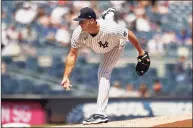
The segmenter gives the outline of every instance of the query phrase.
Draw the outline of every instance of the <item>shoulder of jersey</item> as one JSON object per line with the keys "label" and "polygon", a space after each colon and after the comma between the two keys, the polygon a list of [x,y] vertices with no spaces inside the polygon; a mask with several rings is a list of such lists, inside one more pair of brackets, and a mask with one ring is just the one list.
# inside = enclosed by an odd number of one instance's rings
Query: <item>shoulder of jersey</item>
{"label": "shoulder of jersey", "polygon": [[78,38],[80,35],[82,31],[82,29],[80,25],[73,31],[72,38]]}

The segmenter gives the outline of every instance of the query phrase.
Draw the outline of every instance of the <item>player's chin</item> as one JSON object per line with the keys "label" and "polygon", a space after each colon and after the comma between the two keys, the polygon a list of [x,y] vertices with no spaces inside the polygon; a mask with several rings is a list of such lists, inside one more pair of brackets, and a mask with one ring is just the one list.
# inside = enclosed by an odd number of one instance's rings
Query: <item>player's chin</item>
{"label": "player's chin", "polygon": [[87,29],[82,27],[82,31],[88,32],[87,31]]}

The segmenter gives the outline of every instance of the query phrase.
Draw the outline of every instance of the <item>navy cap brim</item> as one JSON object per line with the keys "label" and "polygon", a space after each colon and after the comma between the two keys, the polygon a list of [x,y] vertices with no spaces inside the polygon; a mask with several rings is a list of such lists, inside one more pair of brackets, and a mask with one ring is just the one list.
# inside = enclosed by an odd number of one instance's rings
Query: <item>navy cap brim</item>
{"label": "navy cap brim", "polygon": [[76,18],[72,20],[76,21],[83,21],[87,19],[85,18]]}

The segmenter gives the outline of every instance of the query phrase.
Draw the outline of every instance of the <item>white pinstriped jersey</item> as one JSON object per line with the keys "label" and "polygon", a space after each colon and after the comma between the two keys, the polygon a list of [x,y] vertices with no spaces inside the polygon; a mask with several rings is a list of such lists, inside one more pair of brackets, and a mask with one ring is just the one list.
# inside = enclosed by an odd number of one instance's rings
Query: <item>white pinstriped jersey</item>
{"label": "white pinstriped jersey", "polygon": [[108,52],[114,48],[116,46],[121,46],[125,44],[128,40],[128,29],[121,26],[116,23],[116,22],[108,20],[98,19],[97,22],[99,23],[100,27],[99,33],[94,37],[92,37],[89,33],[82,31],[80,24],[74,31],[72,35],[71,42],[71,46],[72,48],[76,48],[80,47],[85,46],[89,47],[97,53],[104,53]]}

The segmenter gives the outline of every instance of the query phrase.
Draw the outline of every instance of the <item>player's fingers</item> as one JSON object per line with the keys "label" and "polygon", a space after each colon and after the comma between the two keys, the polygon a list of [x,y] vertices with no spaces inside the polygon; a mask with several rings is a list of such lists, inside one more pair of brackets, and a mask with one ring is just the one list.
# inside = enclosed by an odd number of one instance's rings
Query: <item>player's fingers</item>
{"label": "player's fingers", "polygon": [[64,83],[63,87],[66,88],[69,86],[65,84]]}
{"label": "player's fingers", "polygon": [[69,91],[70,89],[68,87],[64,90]]}
{"label": "player's fingers", "polygon": [[71,90],[72,85],[68,85],[64,86],[64,89],[68,91]]}
{"label": "player's fingers", "polygon": [[71,84],[67,87],[67,91],[71,90],[72,86]]}
{"label": "player's fingers", "polygon": [[69,90],[69,88],[68,87],[64,87],[65,90]]}
{"label": "player's fingers", "polygon": [[71,90],[69,86],[68,88],[67,86],[66,91],[70,91]]}

